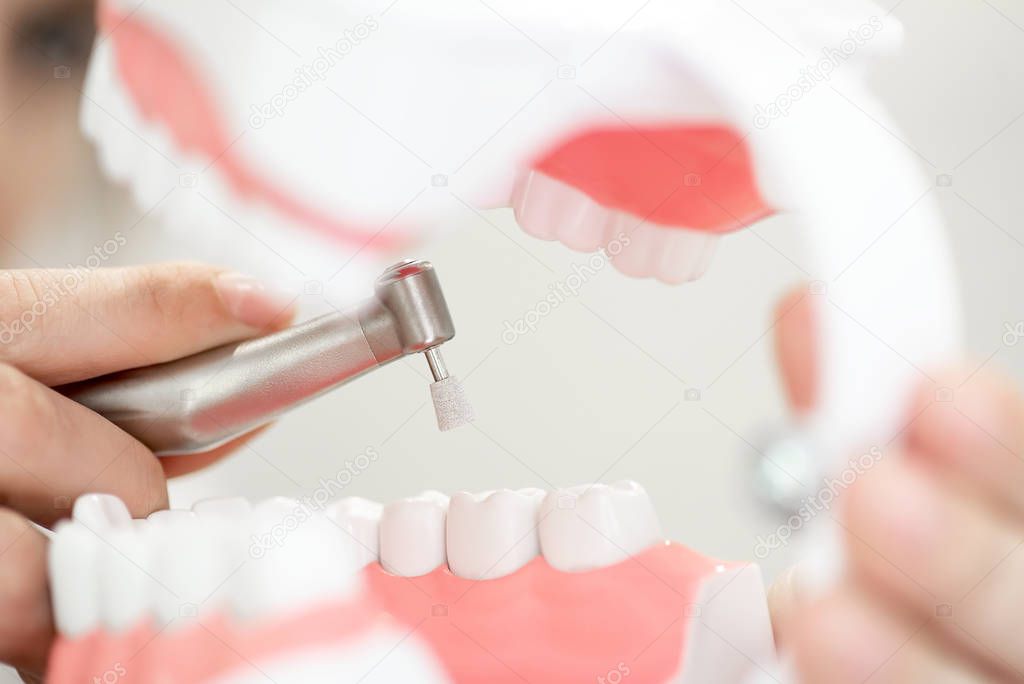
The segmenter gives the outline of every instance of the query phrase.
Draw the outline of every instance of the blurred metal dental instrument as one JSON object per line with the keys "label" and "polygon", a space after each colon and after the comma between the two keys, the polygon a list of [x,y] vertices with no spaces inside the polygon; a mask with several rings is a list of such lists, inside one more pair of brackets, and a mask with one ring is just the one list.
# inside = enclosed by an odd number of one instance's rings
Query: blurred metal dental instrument
{"label": "blurred metal dental instrument", "polygon": [[167,363],[129,370],[57,388],[66,396],[94,410],[140,440],[160,456],[202,452],[229,441],[269,421],[293,407],[402,356],[424,353],[434,379],[431,390],[440,429],[448,430],[473,420],[472,410],[457,379],[449,375],[438,347],[454,337],[455,329],[433,264],[422,260],[407,260],[390,267],[376,281],[374,296],[347,311],[325,315],[268,336],[226,345]]}

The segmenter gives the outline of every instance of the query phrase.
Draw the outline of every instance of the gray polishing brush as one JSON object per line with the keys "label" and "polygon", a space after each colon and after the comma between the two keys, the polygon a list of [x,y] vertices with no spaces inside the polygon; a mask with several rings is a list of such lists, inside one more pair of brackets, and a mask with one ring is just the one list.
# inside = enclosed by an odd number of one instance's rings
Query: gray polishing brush
{"label": "gray polishing brush", "polygon": [[383,365],[407,355],[424,353],[435,381],[430,388],[439,427],[443,432],[473,421],[473,411],[458,380],[447,372],[439,347],[454,337],[455,329],[434,268],[427,260],[406,260],[388,268],[376,282],[375,295],[347,312],[329,314],[271,335],[220,347],[166,363],[125,371],[57,388],[61,393],[103,415],[162,456],[205,451],[229,441],[269,421],[296,406]]}

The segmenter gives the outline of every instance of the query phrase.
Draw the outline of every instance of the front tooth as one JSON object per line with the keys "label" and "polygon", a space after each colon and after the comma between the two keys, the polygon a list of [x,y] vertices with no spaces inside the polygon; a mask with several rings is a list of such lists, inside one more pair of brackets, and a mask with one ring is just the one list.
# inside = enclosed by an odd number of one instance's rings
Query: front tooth
{"label": "front tooth", "polygon": [[526,233],[543,240],[555,240],[563,216],[563,205],[565,185],[540,172],[530,171],[517,181],[511,202],[516,221]]}
{"label": "front tooth", "polygon": [[625,232],[629,237],[628,245],[624,241],[618,254],[612,255],[610,259],[614,267],[626,276],[634,278],[642,278],[654,275],[655,266],[660,256],[657,243],[658,231],[665,230],[647,222],[641,222],[637,219],[635,223]]}
{"label": "front tooth", "polygon": [[712,233],[687,229],[662,227],[660,231],[659,240],[660,246],[659,250],[660,255],[655,272],[651,274],[663,282],[674,285],[699,279],[706,271],[714,255],[720,236]]}
{"label": "front tooth", "polygon": [[383,507],[380,522],[380,561],[385,570],[395,575],[413,577],[428,574],[446,562],[445,526],[449,500],[447,496],[435,491],[427,491],[417,496],[396,501]]}
{"label": "front tooth", "polygon": [[602,247],[606,226],[613,211],[594,202],[588,197],[580,193],[567,192],[565,196],[566,209],[557,228],[557,237],[560,242],[572,250],[580,252],[594,252]]}
{"label": "front tooth", "polygon": [[355,569],[360,569],[371,563],[377,562],[379,557],[379,530],[383,505],[377,502],[357,497],[347,497],[329,505],[325,511],[326,517],[342,530],[343,538],[350,543],[355,564]]}
{"label": "front tooth", "polygon": [[297,611],[309,606],[346,597],[356,588],[358,580],[352,570],[353,560],[344,534],[319,511],[314,511],[292,499],[276,498],[261,503],[254,507],[251,518],[249,558],[232,588],[232,602],[235,612],[243,618],[253,619]]}
{"label": "front tooth", "polygon": [[623,232],[629,236],[628,244],[623,240],[618,253],[612,255],[611,260],[616,269],[629,277],[640,278],[652,277],[668,284],[674,285],[699,279],[706,271],[714,255],[720,236],[708,232],[654,224],[643,222],[629,214],[623,214],[626,227]]}
{"label": "front tooth", "polygon": [[540,544],[544,557],[551,566],[562,571],[574,572],[585,571],[618,563],[662,540],[659,523],[650,498],[641,486],[632,481],[623,481],[610,485],[600,484],[584,485],[553,491],[546,496],[541,507],[539,528]]}
{"label": "front tooth", "polygon": [[[73,636],[100,623],[115,631],[131,627],[147,611],[149,590],[146,576],[139,566],[143,556],[128,508],[118,497],[107,494],[87,494],[79,497],[73,506],[72,522],[63,524],[54,542],[50,558],[51,583],[59,628],[63,633]],[[73,577],[66,572],[68,562],[75,568]]]}
{"label": "front tooth", "polygon": [[64,521],[57,526],[49,551],[49,573],[55,619],[58,631],[69,638],[85,634],[97,626],[99,617],[99,604],[97,591],[98,567],[98,545],[103,543],[95,534],[80,523]]}
{"label": "front tooth", "polygon": [[504,489],[491,493],[473,494],[460,491],[451,497],[447,519],[447,552],[449,568],[458,576],[476,580],[498,578],[512,573],[525,565],[540,553],[538,514],[545,495],[543,490],[530,488],[516,491]]}
{"label": "front tooth", "polygon": [[157,543],[154,550],[155,560],[154,575],[164,587],[156,602],[156,613],[162,623],[173,622],[174,627],[186,626],[211,595],[230,575],[234,568],[227,567],[227,558],[224,552],[225,523],[218,524],[210,520],[201,521],[189,511],[187,515],[162,516],[147,531]]}
{"label": "front tooth", "polygon": [[100,616],[105,626],[114,634],[135,627],[149,612],[151,599],[156,593],[155,580],[144,570],[150,563],[149,555],[154,548],[151,529],[128,528],[112,530],[98,546],[98,587]]}
{"label": "front tooth", "polygon": [[125,527],[131,525],[131,516],[126,506],[118,497],[107,494],[86,494],[77,498],[73,506],[72,515],[73,520],[81,523],[91,530],[98,533],[110,528]]}

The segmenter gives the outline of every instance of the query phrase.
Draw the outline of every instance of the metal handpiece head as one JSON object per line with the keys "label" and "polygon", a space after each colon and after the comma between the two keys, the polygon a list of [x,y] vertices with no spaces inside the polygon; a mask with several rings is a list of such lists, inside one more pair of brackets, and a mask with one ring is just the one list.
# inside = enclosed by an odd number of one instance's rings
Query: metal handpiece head
{"label": "metal handpiece head", "polygon": [[396,333],[404,354],[423,352],[450,340],[456,332],[435,269],[430,262],[423,260],[406,260],[389,267],[378,279],[375,288],[376,297],[392,315]]}
{"label": "metal handpiece head", "polygon": [[407,260],[398,263],[388,269],[378,278],[375,289],[376,297],[392,314],[396,333],[404,354],[423,352],[435,382],[429,387],[439,428],[446,431],[473,421],[474,412],[458,379],[449,374],[440,352],[440,345],[454,337],[454,326],[435,271],[431,263],[423,260]]}

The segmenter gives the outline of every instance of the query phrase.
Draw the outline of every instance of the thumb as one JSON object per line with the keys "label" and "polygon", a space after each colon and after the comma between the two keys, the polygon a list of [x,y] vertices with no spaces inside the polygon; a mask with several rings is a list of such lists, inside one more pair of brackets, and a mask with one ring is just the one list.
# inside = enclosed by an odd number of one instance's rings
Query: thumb
{"label": "thumb", "polygon": [[168,361],[226,343],[255,336],[286,324],[291,319],[293,300],[254,279],[207,265],[182,263],[150,265],[126,268],[62,270],[37,269],[0,271],[0,360],[47,385],[63,384],[121,370]]}
{"label": "thumb", "polygon": [[0,618],[0,662],[34,673],[41,673],[44,669],[48,651],[54,635],[51,607],[47,584],[47,538],[26,519],[9,509],[0,508]]}
{"label": "thumb", "polygon": [[791,408],[798,414],[808,413],[813,408],[817,400],[817,372],[816,313],[814,309],[814,298],[810,297],[806,285],[790,291],[776,306],[774,335],[776,358],[780,371],[785,392]]}

